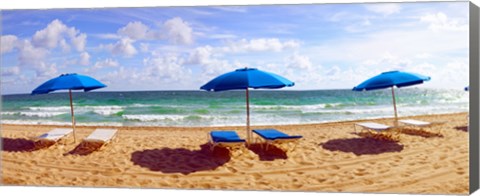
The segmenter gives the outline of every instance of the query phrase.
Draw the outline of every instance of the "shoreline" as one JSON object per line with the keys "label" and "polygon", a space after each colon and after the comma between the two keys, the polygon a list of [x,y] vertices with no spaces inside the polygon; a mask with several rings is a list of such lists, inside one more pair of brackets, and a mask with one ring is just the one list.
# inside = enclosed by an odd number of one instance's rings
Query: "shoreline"
{"label": "shoreline", "polygon": [[[353,123],[358,121],[348,121],[300,125],[251,126],[251,128],[274,128],[291,135],[303,135],[302,139],[295,145],[287,143],[271,145],[267,152],[257,144],[231,149],[217,148],[212,152],[208,143],[208,132],[217,129],[227,129],[236,131],[241,138],[246,138],[245,126],[197,127],[115,127],[118,131],[114,140],[101,148],[82,154],[77,150],[83,138],[87,137],[96,127],[84,126],[76,126],[76,143],[71,136],[47,148],[31,150],[25,148],[25,144],[29,144],[29,139],[44,133],[57,126],[21,125],[1,125],[4,148],[2,152],[2,184],[7,185],[140,188],[185,189],[286,191],[319,192],[345,192],[439,194],[467,194],[469,186],[468,161],[469,154],[467,124],[467,112],[454,114],[426,115],[403,117],[432,122],[448,122],[425,131],[440,134],[427,136],[413,133],[401,133],[399,142],[380,142],[354,134]],[[393,124],[392,118],[361,120],[387,124]]]}
{"label": "shoreline", "polygon": [[[231,127],[234,128],[241,127],[245,127],[245,125],[224,125],[202,126],[159,126],[155,125],[149,126],[142,126],[120,125],[117,126],[113,125],[80,125],[76,124],[77,129],[78,128],[105,127],[106,128],[140,128],[144,129],[157,128],[207,128],[205,127],[212,128],[227,128]],[[393,120],[395,117],[373,117],[371,118],[366,118],[354,120],[346,120],[332,121],[313,123],[291,124],[281,124],[259,125],[250,125],[250,127],[256,127],[277,126],[302,126],[300,125],[310,126],[326,124],[347,123],[361,122],[368,121],[376,121]],[[398,117],[398,119],[419,118],[423,118],[431,116],[459,115],[468,114],[468,112],[455,112],[451,113],[429,114],[414,115]],[[72,126],[67,124],[63,125],[43,124],[20,124],[4,123],[0,122],[0,126],[34,126],[57,127],[62,127],[67,128]]]}

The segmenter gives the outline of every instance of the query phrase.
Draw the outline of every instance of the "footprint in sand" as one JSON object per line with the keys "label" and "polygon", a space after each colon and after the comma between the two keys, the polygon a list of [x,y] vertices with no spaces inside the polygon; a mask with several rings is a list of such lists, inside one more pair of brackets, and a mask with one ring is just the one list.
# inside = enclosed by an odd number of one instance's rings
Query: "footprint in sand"
{"label": "footprint in sand", "polygon": [[465,174],[464,168],[458,167],[460,168],[456,168],[457,171],[455,172],[459,175],[461,175]]}
{"label": "footprint in sand", "polygon": [[406,173],[402,173],[401,176],[401,177],[405,177],[406,178],[410,177],[412,173],[410,172],[404,172]]}
{"label": "footprint in sand", "polygon": [[434,169],[438,169],[442,167],[440,164],[434,164],[433,167]]}
{"label": "footprint in sand", "polygon": [[329,169],[338,170],[340,169],[340,167],[336,165],[332,165],[328,167]]}
{"label": "footprint in sand", "polygon": [[389,165],[395,167],[399,165],[398,162],[393,162],[389,163]]}
{"label": "footprint in sand", "polygon": [[357,171],[353,173],[355,176],[363,176],[367,174],[364,172],[359,172]]}
{"label": "footprint in sand", "polygon": [[233,173],[236,173],[238,170],[233,167],[226,167],[227,170]]}
{"label": "footprint in sand", "polygon": [[371,180],[367,179],[366,180],[362,180],[363,184],[368,185],[373,185],[375,182]]}
{"label": "footprint in sand", "polygon": [[298,172],[294,172],[294,174],[301,175],[305,174],[305,172],[299,171]]}
{"label": "footprint in sand", "polygon": [[293,186],[294,189],[299,189],[303,187],[305,185],[302,183],[294,183]]}
{"label": "footprint in sand", "polygon": [[444,160],[448,157],[445,155],[443,155],[439,157],[439,160]]}
{"label": "footprint in sand", "polygon": [[94,171],[91,171],[85,172],[89,175],[97,175],[101,172],[97,171],[93,170]]}
{"label": "footprint in sand", "polygon": [[315,180],[319,183],[322,183],[326,181],[328,179],[319,178],[321,179],[317,179]]}
{"label": "footprint in sand", "polygon": [[258,180],[264,178],[262,177],[264,176],[259,173],[253,173],[252,175],[255,180]]}

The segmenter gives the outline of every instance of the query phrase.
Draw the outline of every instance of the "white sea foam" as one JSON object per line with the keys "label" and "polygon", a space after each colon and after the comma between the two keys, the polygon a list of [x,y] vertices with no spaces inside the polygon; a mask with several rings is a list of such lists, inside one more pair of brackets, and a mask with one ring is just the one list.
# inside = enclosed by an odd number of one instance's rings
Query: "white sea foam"
{"label": "white sea foam", "polygon": [[65,114],[68,112],[19,112],[20,115],[30,117],[35,117],[46,118],[55,116]]}
{"label": "white sea foam", "polygon": [[53,107],[28,107],[28,110],[35,111],[53,111],[51,112],[60,111],[70,111],[70,107],[68,106],[57,106]]}
{"label": "white sea foam", "polygon": [[92,111],[97,114],[104,115],[102,116],[107,116],[115,114],[119,112],[123,111],[124,107],[120,106],[85,106],[82,108],[88,111]]}
{"label": "white sea foam", "polygon": [[185,118],[185,116],[181,115],[165,115],[147,114],[143,114],[141,115],[122,115],[123,118],[127,120],[135,120],[144,122],[147,121],[160,121],[169,120],[176,121]]}
{"label": "white sea foam", "polygon": [[[74,109],[76,113],[93,112],[102,115],[107,116],[115,114],[122,111],[125,107],[121,106],[111,105],[106,105],[104,106],[74,106],[75,108]],[[56,113],[64,112],[62,113],[70,112],[71,107],[67,106],[60,106],[58,107],[29,107],[27,108],[31,111],[47,112],[51,112],[53,114],[50,116],[59,115]],[[25,114],[23,115],[34,115],[35,117],[34,113],[30,112],[31,113],[24,112]],[[46,114],[42,116],[39,117],[50,117]]]}
{"label": "white sea foam", "polygon": [[[2,120],[0,123],[3,124],[11,124],[30,125],[53,125],[66,126],[70,126],[71,124],[71,122],[64,122],[50,121],[46,121],[26,120]],[[87,126],[123,126],[123,124],[122,123],[114,122],[91,122],[89,123],[77,122],[76,125]]]}
{"label": "white sea foam", "polygon": [[20,113],[18,112],[2,112],[0,113],[3,117],[3,115],[16,115]]}
{"label": "white sea foam", "polygon": [[323,104],[303,105],[251,105],[250,108],[255,109],[275,110],[293,110],[310,111],[334,107],[337,107],[343,103],[328,103],[327,104]]}

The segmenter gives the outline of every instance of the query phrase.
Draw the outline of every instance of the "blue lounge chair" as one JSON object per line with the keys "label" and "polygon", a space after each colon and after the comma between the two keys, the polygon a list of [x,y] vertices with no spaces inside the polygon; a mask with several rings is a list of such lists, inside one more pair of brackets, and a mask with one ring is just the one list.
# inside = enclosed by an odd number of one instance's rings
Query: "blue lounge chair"
{"label": "blue lounge chair", "polygon": [[299,135],[294,135],[292,136],[279,131],[274,129],[258,129],[252,131],[255,133],[263,139],[265,144],[265,149],[268,150],[268,146],[274,143],[278,143],[297,142],[300,138],[304,137]]}
{"label": "blue lounge chair", "polygon": [[240,146],[244,144],[245,140],[240,138],[236,132],[234,131],[210,131],[210,136],[211,150],[213,150],[215,146],[229,147],[231,148]]}

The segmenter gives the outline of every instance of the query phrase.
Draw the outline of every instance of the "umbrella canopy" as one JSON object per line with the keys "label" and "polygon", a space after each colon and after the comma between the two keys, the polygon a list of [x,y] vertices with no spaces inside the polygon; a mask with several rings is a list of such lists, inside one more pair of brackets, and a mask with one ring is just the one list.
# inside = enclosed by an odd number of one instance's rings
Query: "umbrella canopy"
{"label": "umbrella canopy", "polygon": [[371,78],[363,82],[357,86],[353,88],[354,91],[373,90],[387,88],[395,86],[399,88],[423,83],[423,82],[430,80],[430,77],[425,76],[413,73],[404,72],[398,71],[388,71],[390,72],[385,72]]}
{"label": "umbrella canopy", "polygon": [[238,69],[232,72],[228,72],[213,79],[204,85],[199,88],[208,91],[220,91],[246,89],[247,128],[246,126],[247,136],[247,141],[250,141],[251,134],[249,130],[250,125],[249,116],[249,88],[260,89],[258,88],[269,89],[273,89],[293,86],[294,82],[273,73],[262,71],[255,68],[241,68],[243,69]]}
{"label": "umbrella canopy", "polygon": [[397,113],[395,97],[394,86],[398,88],[414,85],[421,84],[425,81],[429,81],[430,77],[418,74],[398,71],[391,71],[387,72],[384,72],[365,81],[360,84],[352,89],[354,91],[374,90],[386,88],[391,88],[392,92],[392,96],[394,109],[395,119],[395,123],[397,126],[397,117],[398,119]]}
{"label": "umbrella canopy", "polygon": [[206,84],[201,87],[201,89],[209,91],[220,91],[252,88],[256,89],[260,88],[269,89],[282,88],[286,86],[292,86],[295,84],[284,77],[272,73],[259,70],[255,68],[241,68],[243,69],[238,69],[232,72],[226,73],[215,78]]}
{"label": "umbrella canopy", "polygon": [[107,86],[94,79],[88,76],[81,75],[74,73],[69,74],[63,74],[58,77],[49,80],[42,84],[32,91],[32,95],[37,94],[45,94],[53,91],[60,90],[84,90],[85,92],[100,88],[106,87]]}
{"label": "umbrella canopy", "polygon": [[86,92],[96,89],[106,87],[105,85],[95,79],[88,76],[81,75],[74,73],[69,74],[63,74],[58,77],[49,80],[39,86],[32,91],[31,95],[40,94],[46,94],[53,91],[60,90],[69,90],[70,104],[71,108],[72,124],[74,136],[74,142],[76,141],[75,134],[75,120],[72,99],[72,95],[71,90],[83,90]]}

